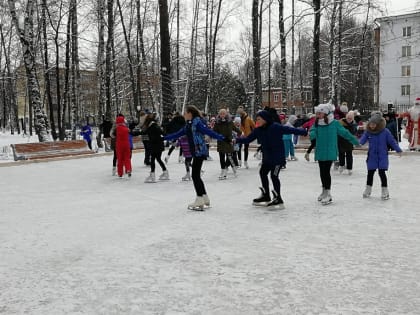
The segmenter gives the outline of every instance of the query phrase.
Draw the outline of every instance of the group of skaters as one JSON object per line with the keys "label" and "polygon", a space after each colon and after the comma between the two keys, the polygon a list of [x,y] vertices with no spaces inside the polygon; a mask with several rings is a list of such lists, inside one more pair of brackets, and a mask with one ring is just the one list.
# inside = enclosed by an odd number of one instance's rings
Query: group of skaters
{"label": "group of skaters", "polygon": [[[374,174],[378,170],[381,186],[381,197],[384,201],[389,198],[388,184],[386,173],[389,167],[388,155],[390,150],[394,150],[401,156],[402,151],[398,144],[398,135],[393,134],[388,117],[379,111],[372,112],[367,122],[362,123],[355,118],[359,116],[356,111],[349,111],[346,103],[336,106],[329,103],[317,105],[314,112],[305,120],[297,116],[280,114],[273,108],[267,107],[257,113],[254,121],[240,106],[235,115],[231,115],[227,109],[220,109],[216,118],[206,119],[194,105],[187,106],[183,115],[176,113],[164,120],[161,127],[154,113],[143,114],[137,126],[130,126],[122,115],[118,116],[110,134],[115,140],[115,151],[118,177],[122,177],[125,173],[131,177],[131,160],[130,137],[141,135],[145,150],[145,164],[150,166],[150,172],[145,183],[156,183],[155,171],[157,162],[162,170],[159,180],[169,180],[169,174],[166,165],[175,148],[179,148],[178,160],[184,162],[186,173],[182,180],[192,180],[196,195],[195,199],[187,208],[194,210],[203,210],[210,205],[210,200],[201,176],[203,163],[209,158],[209,138],[216,139],[221,171],[219,179],[226,179],[229,166],[236,175],[236,169],[243,165],[248,169],[249,144],[255,140],[258,144],[258,149],[261,153],[261,161],[259,171],[261,196],[253,200],[254,205],[267,207],[271,209],[284,209],[284,203],[281,195],[279,174],[286,166],[286,161],[298,160],[293,152],[299,136],[309,136],[311,144],[305,154],[305,159],[309,161],[309,155],[314,149],[314,159],[318,164],[322,190],[317,200],[324,206],[332,202],[331,187],[331,170],[334,165],[340,173],[346,171],[351,176],[353,165],[353,148],[368,143],[366,188],[363,193],[364,199],[371,196]],[[411,129],[412,142],[418,141],[418,121]],[[169,143],[169,150],[163,162],[162,155],[165,149],[165,142]],[[416,99],[414,109],[420,109],[420,100]],[[410,118],[415,118],[415,110],[409,110]],[[273,186],[270,192],[269,178]],[[417,113],[417,119],[420,114],[420,110]]]}

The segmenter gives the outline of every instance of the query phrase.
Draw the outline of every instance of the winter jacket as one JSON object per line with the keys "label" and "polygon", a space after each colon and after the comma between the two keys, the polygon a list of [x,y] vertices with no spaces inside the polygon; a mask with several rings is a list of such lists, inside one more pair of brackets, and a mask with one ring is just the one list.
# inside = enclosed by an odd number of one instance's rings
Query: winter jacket
{"label": "winter jacket", "polygon": [[320,161],[333,161],[337,160],[338,152],[338,142],[337,137],[340,136],[349,141],[355,145],[359,145],[357,138],[355,137],[339,123],[340,122],[334,119],[329,122],[330,123],[324,125],[315,123],[312,127],[310,131],[310,140],[316,140],[315,155],[315,160]]}
{"label": "winter jacket", "polygon": [[388,151],[388,145],[397,152],[403,152],[389,130],[385,126],[385,119],[382,118],[381,123],[377,125],[375,129],[373,130],[369,128],[369,123],[367,130],[363,134],[359,141],[362,146],[367,142],[369,142],[369,145],[367,159],[366,161],[368,170],[382,169],[387,170],[389,166]]}
{"label": "winter jacket", "polygon": [[177,115],[173,117],[173,118],[169,123],[167,126],[166,130],[165,130],[167,135],[168,134],[176,132],[185,126],[185,121],[184,117],[180,115]]}
{"label": "winter jacket", "polygon": [[92,130],[91,129],[90,125],[87,125],[83,126],[80,133],[83,137],[84,140],[88,142],[91,141]]}
{"label": "winter jacket", "polygon": [[191,121],[187,121],[185,126],[177,132],[164,136],[164,140],[174,140],[179,138],[184,135],[187,135],[190,151],[193,157],[199,157],[208,158],[208,148],[203,135],[207,135],[218,140],[223,140],[224,136],[216,133],[207,127],[203,122],[201,117],[194,117]]}
{"label": "winter jacket", "polygon": [[262,163],[269,166],[282,166],[286,165],[285,151],[284,147],[283,136],[284,134],[288,134],[307,135],[307,131],[303,129],[299,128],[299,129],[282,125],[279,123],[273,122],[275,123],[268,123],[253,130],[250,135],[244,138],[236,138],[237,143],[249,143],[257,139],[261,145],[262,153]]}
{"label": "winter jacket", "polygon": [[156,154],[158,154],[164,151],[164,145],[163,132],[161,128],[156,122],[152,121],[149,126],[142,130],[140,134],[142,135],[146,135],[150,144],[150,149],[151,153]]}
{"label": "winter jacket", "polygon": [[244,113],[241,114],[241,124],[240,128],[244,136],[248,136],[252,131],[252,130],[256,128],[255,123],[248,115],[248,114],[244,112]]}
{"label": "winter jacket", "polygon": [[[340,136],[338,136],[338,144],[339,152],[345,152],[352,151],[353,149],[353,145],[351,142],[344,138]],[[349,123],[346,118],[342,118],[344,119],[339,120],[340,124],[346,129],[353,135],[355,135],[357,131],[357,126],[355,122],[353,121]]]}
{"label": "winter jacket", "polygon": [[116,126],[114,134],[115,136],[115,148],[117,159],[117,171],[119,176],[123,176],[123,167],[127,173],[131,172],[131,160],[130,158],[131,154],[129,136],[129,129],[124,122],[124,117],[120,116],[116,118]]}
{"label": "winter jacket", "polygon": [[182,150],[182,153],[185,158],[189,158],[192,157],[192,153],[191,155],[188,139],[187,136],[183,136],[178,139],[178,144]]}
{"label": "winter jacket", "polygon": [[228,139],[229,142],[223,141],[221,140],[217,141],[217,150],[218,152],[227,153],[233,153],[234,149],[232,143],[231,144],[233,130],[234,131],[238,133],[241,133],[240,129],[235,126],[233,122],[233,121],[230,120],[228,116],[226,116],[226,117],[223,121],[219,118],[218,118],[215,125],[213,129],[213,131],[220,134],[224,136],[225,139]]}

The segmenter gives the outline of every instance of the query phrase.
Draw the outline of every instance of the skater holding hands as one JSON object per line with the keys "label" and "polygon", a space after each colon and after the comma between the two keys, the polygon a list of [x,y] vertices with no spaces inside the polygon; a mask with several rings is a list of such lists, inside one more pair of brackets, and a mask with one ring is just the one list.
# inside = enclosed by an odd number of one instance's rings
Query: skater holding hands
{"label": "skater holding hands", "polygon": [[388,147],[389,146],[401,156],[402,151],[392,134],[386,127],[386,121],[382,116],[381,112],[372,112],[365,131],[360,140],[360,144],[362,145],[369,141],[368,155],[366,163],[368,171],[365,191],[363,193],[363,197],[366,198],[370,197],[372,189],[373,179],[376,170],[378,169],[379,176],[381,181],[381,198],[385,200],[389,199],[389,195],[386,172],[389,166]]}
{"label": "skater holding hands", "polygon": [[[237,143],[249,143],[257,139],[261,146],[262,154],[262,163],[259,173],[262,185],[261,189],[262,193],[260,197],[253,200],[253,205],[263,206],[267,206],[273,209],[284,209],[284,204],[280,192],[280,186],[279,173],[281,169],[286,165],[285,150],[283,139],[283,134],[288,134],[307,135],[307,131],[302,128],[295,128],[281,125],[280,123],[274,122],[270,113],[265,110],[263,110],[257,113],[256,121],[259,126],[251,132],[249,136],[236,139]],[[268,177],[269,172],[273,186],[273,199],[270,198],[269,182]]]}
{"label": "skater holding hands", "polygon": [[208,156],[209,154],[204,135],[207,135],[218,140],[225,140],[224,136],[216,133],[207,127],[203,122],[200,111],[195,106],[191,105],[186,107],[184,117],[186,121],[186,125],[176,133],[169,134],[164,137],[165,140],[174,140],[186,135],[188,140],[190,151],[193,157],[192,162],[192,170],[191,175],[196,193],[196,200],[187,206],[191,210],[198,210],[202,211],[206,205],[206,207],[210,206],[210,201],[206,191],[204,183],[201,178],[201,169],[204,161]]}

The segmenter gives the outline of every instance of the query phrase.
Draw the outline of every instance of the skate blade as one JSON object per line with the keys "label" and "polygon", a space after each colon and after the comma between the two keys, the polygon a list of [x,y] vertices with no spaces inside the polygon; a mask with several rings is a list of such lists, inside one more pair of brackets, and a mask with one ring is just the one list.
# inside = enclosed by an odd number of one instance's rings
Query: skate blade
{"label": "skate blade", "polygon": [[251,203],[255,206],[260,207],[266,207],[268,204],[268,202],[260,202],[258,203],[255,202]]}
{"label": "skate blade", "polygon": [[204,211],[204,206],[196,207],[194,207],[188,206],[188,210],[197,211]]}
{"label": "skate blade", "polygon": [[332,200],[328,200],[330,201],[321,202],[322,205],[328,205],[332,203]]}
{"label": "skate blade", "polygon": [[284,204],[280,204],[276,205],[267,205],[267,210],[271,211],[280,210],[284,210],[285,208]]}

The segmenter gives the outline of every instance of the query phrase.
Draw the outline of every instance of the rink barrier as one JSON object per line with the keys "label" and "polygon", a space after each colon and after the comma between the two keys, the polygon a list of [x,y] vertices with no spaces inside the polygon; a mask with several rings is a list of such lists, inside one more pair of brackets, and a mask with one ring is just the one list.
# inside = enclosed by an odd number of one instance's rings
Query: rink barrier
{"label": "rink barrier", "polygon": [[[141,136],[133,136],[132,141],[133,139],[133,150],[137,150],[144,149],[144,146],[142,141]],[[105,147],[107,152],[112,151],[110,148],[111,148],[111,138],[104,138]],[[108,148],[110,149],[107,149]]]}
{"label": "rink barrier", "polygon": [[69,141],[55,141],[47,142],[29,143],[13,144],[11,145],[15,162],[16,161],[25,160],[30,160],[45,159],[61,157],[84,155],[88,155],[95,154],[95,151],[89,149],[89,148],[85,140],[71,140]]}

